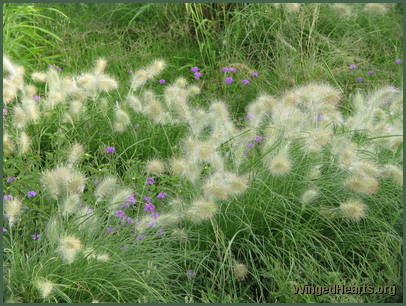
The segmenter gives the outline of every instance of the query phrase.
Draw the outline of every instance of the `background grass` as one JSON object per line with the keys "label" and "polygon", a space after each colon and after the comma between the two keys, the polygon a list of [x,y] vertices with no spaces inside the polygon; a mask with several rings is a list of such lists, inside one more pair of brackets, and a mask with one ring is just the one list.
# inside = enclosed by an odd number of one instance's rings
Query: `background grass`
{"label": "background grass", "polygon": [[[120,91],[107,97],[112,105],[128,90],[129,69],[135,70],[158,58],[166,59],[168,67],[160,77],[170,82],[182,75],[194,82],[191,66],[198,66],[203,75],[197,82],[202,89],[202,94],[190,103],[204,107],[215,97],[226,101],[234,118],[244,117],[246,105],[262,92],[278,95],[295,86],[312,81],[331,83],[344,93],[343,109],[347,109],[350,96],[359,90],[365,92],[384,85],[402,86],[402,65],[393,61],[403,55],[403,8],[400,4],[383,16],[363,11],[363,4],[351,4],[355,13],[349,18],[342,18],[329,4],[304,4],[297,13],[275,8],[270,4],[120,4],[66,4],[4,5],[4,51],[30,72],[45,70],[49,64],[59,65],[65,75],[90,69],[98,57],[108,59],[107,72],[120,80]],[[363,199],[369,207],[368,218],[356,224],[338,218],[322,216],[319,212],[322,207],[334,207],[351,194],[337,184],[345,175],[330,166],[330,162],[324,155],[311,160],[302,157],[299,149],[293,151],[295,169],[285,180],[276,179],[254,162],[262,156],[254,149],[252,160],[243,166],[256,178],[245,195],[221,203],[221,211],[212,221],[202,225],[182,224],[190,238],[182,243],[172,239],[148,240],[144,249],[137,247],[137,253],[117,253],[131,268],[115,265],[90,271],[82,261],[63,279],[57,280],[69,287],[56,300],[63,302],[89,302],[94,298],[110,302],[138,301],[183,302],[191,299],[195,302],[397,302],[402,300],[401,260],[402,214],[401,189],[389,181],[381,181],[381,189],[376,197]],[[16,183],[4,184],[4,194],[24,195],[29,190],[40,190],[38,172],[58,165],[73,142],[85,143],[88,155],[80,169],[92,180],[104,174],[118,174],[125,184],[137,191],[141,197],[167,191],[170,199],[176,195],[192,199],[194,188],[177,177],[161,177],[157,185],[145,188],[144,162],[152,157],[167,158],[181,149],[179,141],[186,132],[183,126],[155,126],[141,115],[133,114],[136,124],[121,135],[113,134],[96,104],[85,120],[65,131],[67,137],[58,137],[59,127],[53,117],[40,126],[31,126],[28,133],[33,136],[34,152],[26,159],[5,156],[4,171],[6,177],[18,176]],[[16,235],[29,238],[20,245],[13,245],[6,266],[6,297],[18,294],[25,301],[39,301],[34,289],[25,282],[38,274],[38,265],[51,259],[46,246],[39,247],[37,241],[29,241],[30,234],[43,230],[53,204],[38,198],[27,201],[29,208],[23,228]],[[294,284],[330,285],[334,283],[352,285],[397,285],[397,296],[379,295],[295,295],[291,289]],[[311,184],[316,184],[323,192],[316,205],[303,206],[299,196]],[[160,268],[148,279],[144,274],[129,280],[121,277],[127,268],[134,272],[145,271],[146,261],[140,254],[148,254],[152,263]],[[231,268],[237,260],[248,265],[249,277],[243,282],[236,282]],[[309,167],[317,161],[324,166],[322,180],[311,182],[304,179]],[[224,83],[225,74],[220,69],[224,67],[238,67],[231,86]],[[108,249],[119,243],[102,235],[97,242]],[[61,267],[54,263],[44,268],[48,274],[63,275]],[[118,154],[108,158],[102,151],[104,147],[115,144]],[[400,157],[400,154],[382,156],[379,162],[398,163]],[[195,279],[189,281],[183,272],[191,268],[197,273]],[[160,93],[162,86],[155,80],[149,86]],[[30,259],[23,256],[27,249],[36,254]],[[245,86],[238,81],[248,78],[252,81]],[[100,296],[93,296],[88,292],[108,292]],[[256,79],[249,76],[254,70],[260,74]],[[94,131],[89,135],[82,132],[83,127]],[[366,79],[361,84],[355,80],[358,76]],[[347,69],[351,63],[359,67],[354,70]],[[10,232],[5,245],[13,242]],[[92,277],[112,281],[91,281]],[[78,282],[89,287],[79,289]],[[165,201],[159,209],[165,210]]]}

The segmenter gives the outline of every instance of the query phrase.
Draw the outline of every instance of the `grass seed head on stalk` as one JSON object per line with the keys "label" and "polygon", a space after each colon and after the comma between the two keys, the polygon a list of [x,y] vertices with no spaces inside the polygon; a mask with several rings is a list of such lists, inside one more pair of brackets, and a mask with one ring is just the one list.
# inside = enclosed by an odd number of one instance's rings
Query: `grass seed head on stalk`
{"label": "grass seed head on stalk", "polygon": [[234,268],[234,274],[237,281],[241,281],[245,279],[247,277],[248,273],[248,268],[245,264],[239,263],[235,263]]}
{"label": "grass seed head on stalk", "polygon": [[81,241],[75,237],[73,236],[65,236],[60,239],[59,244],[58,252],[59,252],[63,259],[67,264],[72,264],[80,251],[82,247]]}
{"label": "grass seed head on stalk", "polygon": [[20,199],[15,197],[9,200],[3,201],[4,205],[3,210],[4,210],[4,214],[7,218],[9,222],[9,225],[12,226],[17,222],[19,221],[20,217],[23,212],[23,205]]}
{"label": "grass seed head on stalk", "polygon": [[161,161],[157,159],[153,159],[155,160],[151,160],[147,163],[146,168],[149,173],[158,174],[158,175],[164,173],[165,171],[165,164]]}
{"label": "grass seed head on stalk", "polygon": [[188,219],[195,223],[199,223],[203,221],[207,220],[211,218],[217,213],[218,207],[216,203],[215,202],[202,199],[200,199],[193,202],[190,208],[186,211],[186,215]]}
{"label": "grass seed head on stalk", "polygon": [[38,280],[34,282],[35,287],[39,290],[40,294],[43,299],[50,297],[56,286],[54,283],[48,280],[44,279],[40,280]]}
{"label": "grass seed head on stalk", "polygon": [[373,177],[361,174],[357,174],[353,176],[352,176],[345,180],[344,185],[347,188],[353,191],[363,194],[371,195],[377,192],[379,188],[379,183],[377,179]]}
{"label": "grass seed head on stalk", "polygon": [[339,208],[343,216],[350,219],[354,221],[358,221],[366,216],[366,209],[367,209],[366,205],[361,202],[357,200],[349,200],[349,201],[342,203],[341,203]]}

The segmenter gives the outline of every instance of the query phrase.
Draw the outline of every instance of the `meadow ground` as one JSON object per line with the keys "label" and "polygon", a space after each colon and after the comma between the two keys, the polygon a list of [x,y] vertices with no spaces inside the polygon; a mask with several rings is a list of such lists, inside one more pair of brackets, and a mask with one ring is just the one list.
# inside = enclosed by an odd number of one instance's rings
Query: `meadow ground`
{"label": "meadow ground", "polygon": [[[3,244],[4,300],[11,302],[223,302],[278,303],[307,302],[400,302],[403,298],[402,268],[403,106],[403,7],[399,4],[300,4],[283,5],[265,4],[76,4],[3,5],[4,68],[3,93]],[[397,290],[379,294],[295,294],[294,287],[302,285],[330,286],[334,284],[350,286],[395,286]]]}

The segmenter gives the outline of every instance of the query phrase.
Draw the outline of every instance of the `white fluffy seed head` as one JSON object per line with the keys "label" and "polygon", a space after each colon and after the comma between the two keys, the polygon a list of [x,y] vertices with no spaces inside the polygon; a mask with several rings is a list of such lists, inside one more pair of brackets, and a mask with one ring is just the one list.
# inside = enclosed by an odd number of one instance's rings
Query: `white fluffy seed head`
{"label": "white fluffy seed head", "polygon": [[381,3],[367,3],[364,8],[364,10],[370,13],[375,14],[384,14],[388,12],[388,8],[385,4]]}
{"label": "white fluffy seed head", "polygon": [[106,253],[102,253],[104,254],[100,254],[96,255],[96,260],[102,262],[106,262],[110,260],[110,255]]}
{"label": "white fluffy seed head", "polygon": [[82,247],[81,241],[75,237],[73,236],[64,236],[61,240],[60,238],[58,251],[62,257],[62,258],[65,262],[65,263],[69,264],[73,263],[76,257],[80,251]]}
{"label": "white fluffy seed head", "polygon": [[173,158],[170,163],[170,165],[172,173],[179,175],[185,175],[188,169],[186,162],[186,160],[181,158]]}
{"label": "white fluffy seed head", "polygon": [[248,269],[246,265],[241,263],[235,263],[234,268],[234,273],[236,280],[241,281],[245,279],[248,274]]}
{"label": "white fluffy seed head", "polygon": [[69,194],[62,203],[60,207],[62,215],[66,217],[67,217],[74,214],[78,209],[80,205],[80,196],[77,194]]}
{"label": "white fluffy seed head", "polygon": [[202,199],[201,199],[194,202],[193,203],[191,207],[187,210],[186,215],[188,219],[195,223],[199,223],[203,221],[207,220],[213,217],[216,213],[218,209],[217,204],[214,202]]}
{"label": "white fluffy seed head", "polygon": [[132,190],[128,188],[123,188],[114,191],[110,201],[109,208],[111,211],[118,209],[120,205],[124,203],[128,198],[128,197],[132,195]]}
{"label": "white fluffy seed head", "polygon": [[24,132],[23,131],[20,135],[19,140],[19,152],[20,154],[24,154],[28,152],[30,148],[31,140],[29,136]]}
{"label": "white fluffy seed head", "polygon": [[99,75],[97,74],[102,74],[104,71],[106,67],[107,63],[108,62],[104,59],[101,58],[97,60],[94,71],[94,74]]}
{"label": "white fluffy seed head", "polygon": [[318,197],[319,193],[316,189],[310,189],[306,191],[302,194],[302,201],[307,204],[312,202]]}
{"label": "white fluffy seed head", "polygon": [[31,77],[34,81],[39,82],[46,82],[47,80],[47,74],[45,73],[39,72],[35,72],[31,74]]}
{"label": "white fluffy seed head", "polygon": [[83,155],[84,153],[84,149],[82,145],[78,143],[75,143],[72,147],[69,153],[68,158],[68,164],[73,165],[77,163]]}
{"label": "white fluffy seed head", "polygon": [[128,95],[126,101],[127,106],[131,108],[134,112],[142,112],[143,110],[143,106],[140,99],[139,98],[132,95]]}
{"label": "white fluffy seed head", "polygon": [[268,167],[270,171],[273,175],[278,176],[285,175],[289,173],[292,167],[292,163],[289,157],[288,152],[287,150],[281,150],[275,157],[271,158],[269,162],[268,163]]}
{"label": "white fluffy seed head", "polygon": [[52,282],[48,280],[44,279],[42,279],[34,282],[34,286],[38,289],[42,298],[45,299],[49,297],[53,291],[56,285]]}
{"label": "white fluffy seed head", "polygon": [[102,200],[108,195],[112,193],[117,187],[117,179],[113,177],[106,177],[96,188],[95,193],[94,193],[98,202]]}
{"label": "white fluffy seed head", "polygon": [[359,174],[350,177],[344,182],[344,186],[349,189],[356,192],[369,195],[377,192],[379,188],[379,183],[376,178],[370,176],[362,175],[364,174]]}
{"label": "white fluffy seed head", "polygon": [[394,165],[386,164],[381,171],[381,173],[384,177],[388,177],[392,178],[395,182],[397,184],[401,187],[403,187],[403,172],[401,168],[395,165]]}
{"label": "white fluffy seed head", "polygon": [[151,160],[147,163],[146,168],[149,173],[158,174],[158,175],[164,173],[165,171],[165,166],[163,162],[159,160],[155,159],[153,160]]}
{"label": "white fluffy seed head", "polygon": [[23,212],[23,205],[19,198],[15,198],[8,200],[4,201],[4,205],[3,210],[4,210],[4,214],[7,218],[9,222],[10,227],[14,225],[20,218],[20,217]]}
{"label": "white fluffy seed head", "polygon": [[351,200],[340,204],[339,208],[343,216],[350,219],[354,221],[358,221],[366,216],[366,212],[367,208],[366,205],[361,202],[357,200]]}
{"label": "white fluffy seed head", "polygon": [[18,105],[14,107],[14,116],[13,120],[14,122],[14,126],[18,129],[23,129],[26,125],[28,123],[29,119],[26,113],[21,106]]}
{"label": "white fluffy seed head", "polygon": [[14,144],[11,139],[8,133],[5,131],[3,134],[3,145],[4,145],[3,149],[5,154],[6,154],[10,153],[14,151]]}

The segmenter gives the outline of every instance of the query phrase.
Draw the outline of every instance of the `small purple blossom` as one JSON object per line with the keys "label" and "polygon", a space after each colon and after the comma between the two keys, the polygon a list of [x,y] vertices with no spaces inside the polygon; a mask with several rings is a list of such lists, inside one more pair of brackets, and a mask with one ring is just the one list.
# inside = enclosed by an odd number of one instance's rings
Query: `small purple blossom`
{"label": "small purple blossom", "polygon": [[39,101],[40,100],[40,96],[36,95],[34,96],[33,97],[34,102],[35,101]]}
{"label": "small purple blossom", "polygon": [[117,210],[115,213],[116,217],[122,221],[125,221],[123,220],[127,217],[125,212],[122,210]]}
{"label": "small purple blossom", "polygon": [[374,74],[374,72],[372,71],[368,71],[367,74],[370,75]]}
{"label": "small purple blossom", "polygon": [[231,69],[227,67],[223,67],[222,70],[224,72],[229,72],[230,70]]}
{"label": "small purple blossom", "polygon": [[133,70],[129,69],[126,71],[129,73],[133,73]]}
{"label": "small purple blossom", "polygon": [[247,148],[252,148],[254,144],[252,142],[248,142],[246,145]]}
{"label": "small purple blossom", "polygon": [[258,72],[255,72],[251,73],[251,76],[256,77],[258,77],[259,73],[258,75]]}
{"label": "small purple blossom", "polygon": [[396,60],[395,58],[395,63],[400,63],[403,61],[399,58],[397,58]]}
{"label": "small purple blossom", "polygon": [[16,180],[16,177],[12,176],[13,177],[9,177],[7,180],[7,183],[10,183]]}
{"label": "small purple blossom", "polygon": [[195,79],[197,80],[201,77],[202,73],[200,72],[195,72],[194,75]]}
{"label": "small purple blossom", "polygon": [[123,245],[121,248],[126,249],[130,247],[127,245]]}
{"label": "small purple blossom", "polygon": [[195,67],[197,66],[191,68],[191,72],[198,72],[199,71],[199,67]]}
{"label": "small purple blossom", "polygon": [[165,229],[161,229],[157,231],[157,234],[161,234],[167,231]]}
{"label": "small purple blossom", "polygon": [[150,203],[146,203],[144,206],[144,211],[149,211],[153,212],[155,209],[155,208],[154,204]]}
{"label": "small purple blossom", "polygon": [[196,272],[192,271],[194,270],[188,269],[186,272],[187,277],[190,279],[194,279],[196,276]]}
{"label": "small purple blossom", "polygon": [[351,64],[351,66],[350,64],[348,68],[351,70],[358,68],[357,67],[357,65],[355,64]]}
{"label": "small purple blossom", "polygon": [[141,234],[137,236],[136,239],[137,240],[143,240],[145,238],[145,234]]}
{"label": "small purple blossom", "polygon": [[166,193],[162,192],[160,192],[157,196],[157,198],[164,198],[168,195]]}
{"label": "small purple blossom", "polygon": [[249,112],[246,116],[247,119],[250,120],[254,118],[255,117],[251,114]]}
{"label": "small purple blossom", "polygon": [[158,83],[162,84],[166,83],[166,80],[162,79],[158,81],[160,82]]}
{"label": "small purple blossom", "polygon": [[117,149],[113,146],[108,146],[110,147],[106,147],[105,150],[107,153],[114,153],[116,150]]}
{"label": "small purple blossom", "polygon": [[238,117],[237,120],[240,121],[244,120],[244,118],[242,117]]}
{"label": "small purple blossom", "polygon": [[41,236],[41,234],[34,234],[30,236],[32,237],[33,240],[38,240]]}
{"label": "small purple blossom", "polygon": [[232,67],[233,68],[229,68],[229,71],[234,73],[238,70],[237,69]]}
{"label": "small purple blossom", "polygon": [[10,200],[14,197],[11,195],[4,195],[3,198],[3,200]]}
{"label": "small purple blossom", "polygon": [[133,223],[133,219],[131,217],[127,217],[127,222],[128,224],[132,224]]}
{"label": "small purple blossom", "polygon": [[8,232],[7,228],[3,227],[3,232]]}
{"label": "small purple blossom", "polygon": [[225,79],[225,83],[230,84],[233,82],[233,78],[231,77],[226,77]]}
{"label": "small purple blossom", "polygon": [[145,185],[151,185],[155,183],[155,179],[151,177],[147,177],[147,183],[146,181]]}
{"label": "small purple blossom", "polygon": [[147,196],[146,196],[143,198],[145,202],[150,202],[151,201],[151,197]]}
{"label": "small purple blossom", "polygon": [[3,115],[7,115],[8,113],[8,109],[3,108]]}
{"label": "small purple blossom", "polygon": [[324,115],[321,113],[317,115],[317,120],[320,121],[324,119]]}
{"label": "small purple blossom", "polygon": [[255,136],[254,140],[256,141],[254,142],[260,143],[263,139],[263,137],[259,136]]}
{"label": "small purple blossom", "polygon": [[111,232],[113,230],[113,226],[108,226],[107,229],[108,232]]}
{"label": "small purple blossom", "polygon": [[131,195],[127,197],[127,199],[123,204],[122,206],[121,204],[121,208],[127,208],[131,205],[135,205],[136,203],[135,195],[133,194],[131,194]]}
{"label": "small purple blossom", "polygon": [[357,80],[355,81],[360,82],[364,82],[364,78],[363,77],[359,77],[355,79]]}
{"label": "small purple blossom", "polygon": [[245,79],[240,82],[244,84],[248,84],[251,82],[247,79]]}
{"label": "small purple blossom", "polygon": [[37,194],[37,192],[36,192],[32,190],[27,192],[27,196],[30,198],[36,196]]}

